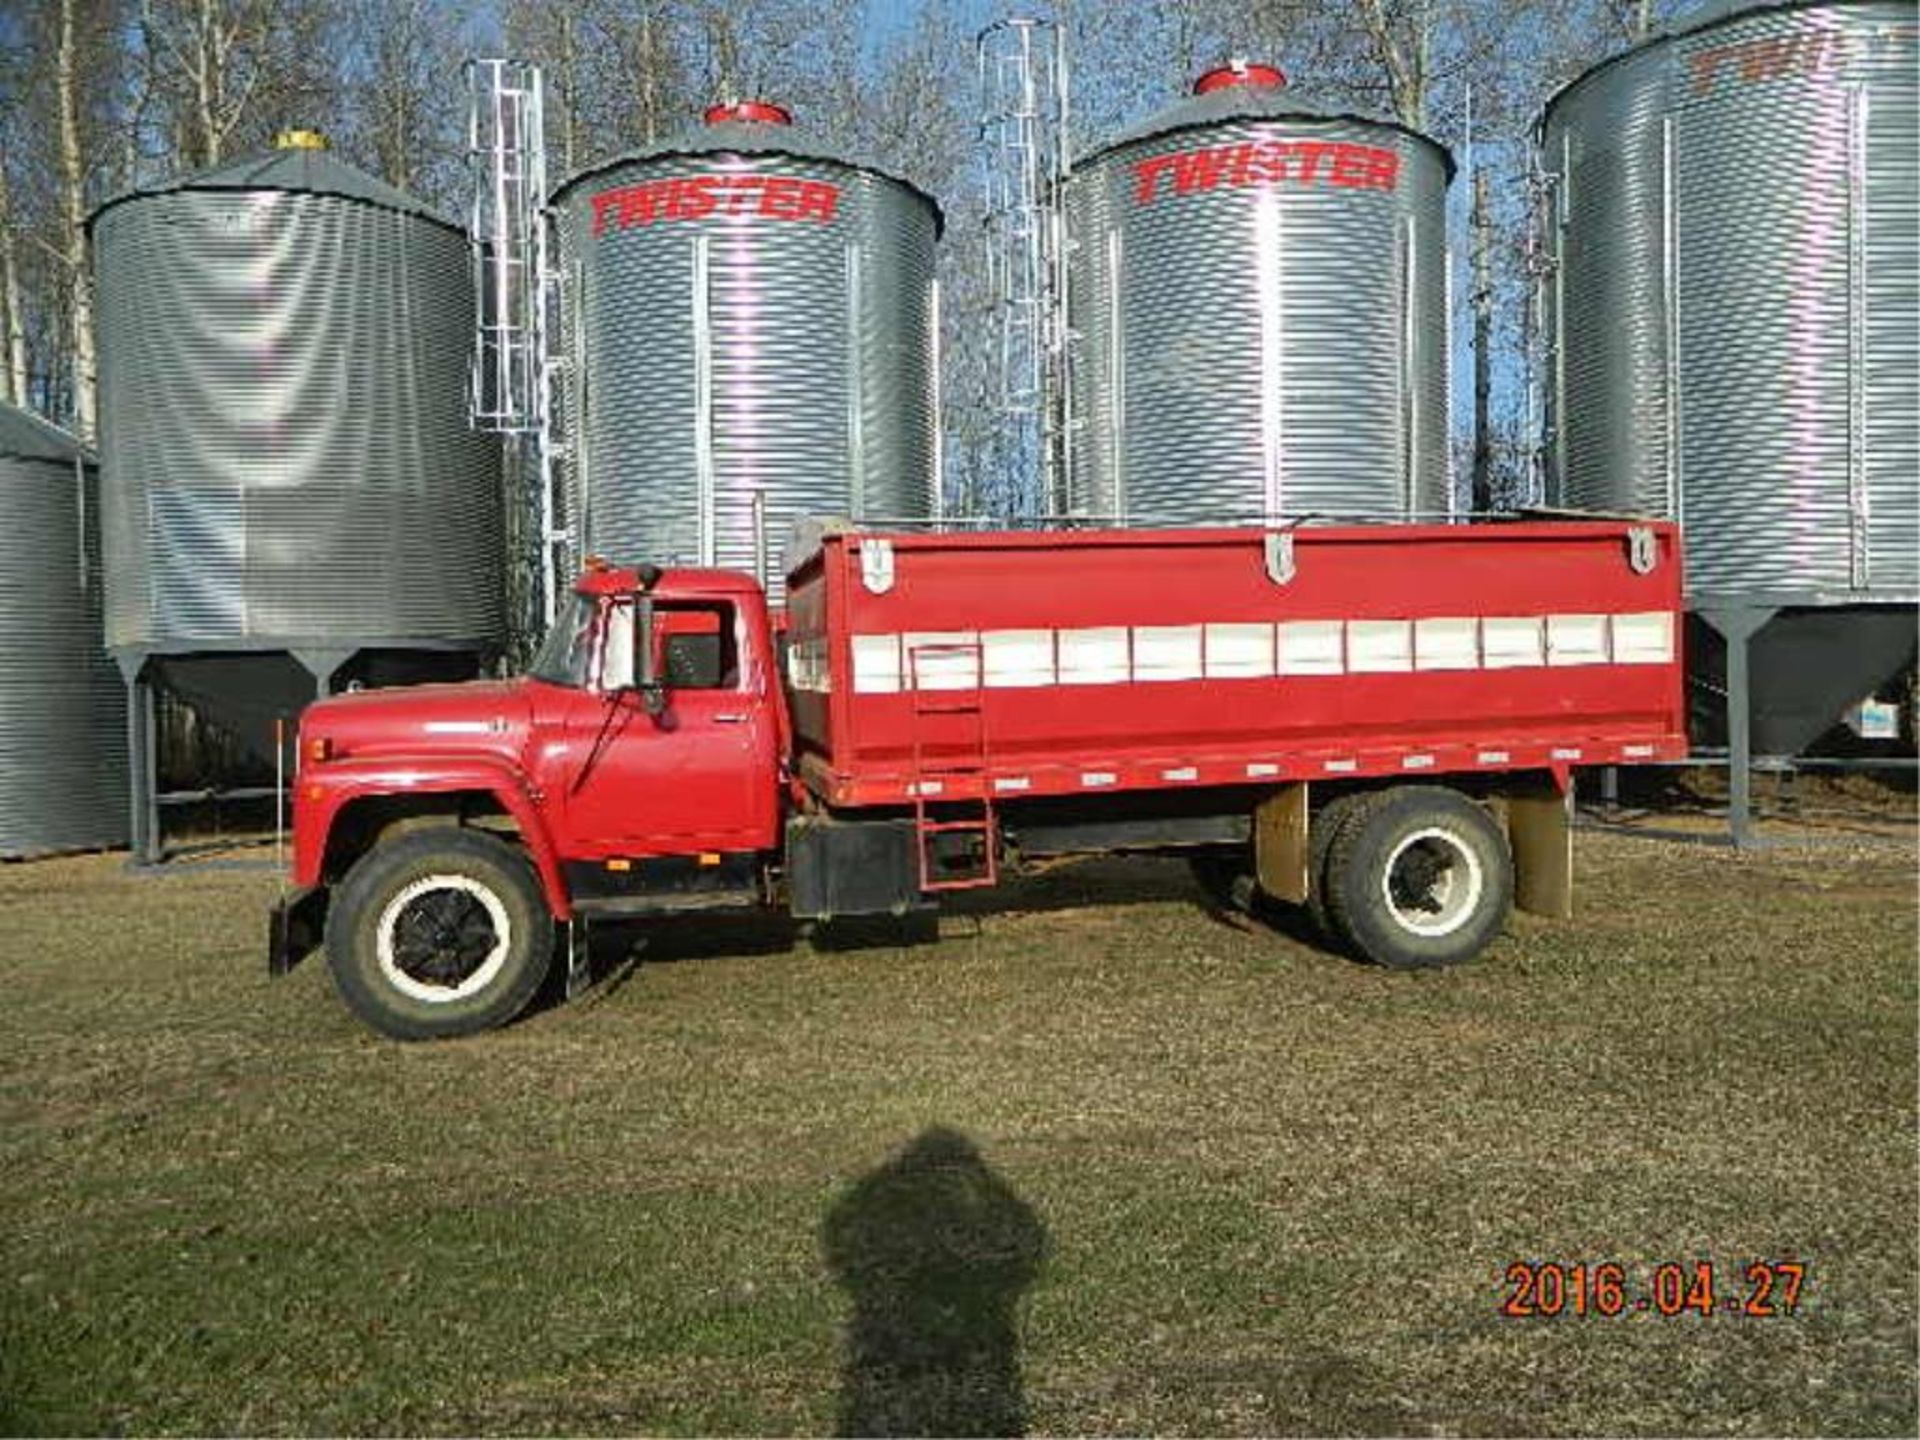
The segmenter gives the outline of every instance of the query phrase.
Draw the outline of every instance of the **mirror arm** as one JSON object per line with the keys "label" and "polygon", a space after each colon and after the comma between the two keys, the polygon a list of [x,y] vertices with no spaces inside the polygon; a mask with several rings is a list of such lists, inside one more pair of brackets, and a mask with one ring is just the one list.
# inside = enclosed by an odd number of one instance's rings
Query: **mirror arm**
{"label": "mirror arm", "polygon": [[665,687],[656,670],[655,648],[653,643],[654,621],[654,607],[651,595],[643,591],[635,596],[634,655],[633,673],[643,708],[651,715],[664,713],[666,702]]}

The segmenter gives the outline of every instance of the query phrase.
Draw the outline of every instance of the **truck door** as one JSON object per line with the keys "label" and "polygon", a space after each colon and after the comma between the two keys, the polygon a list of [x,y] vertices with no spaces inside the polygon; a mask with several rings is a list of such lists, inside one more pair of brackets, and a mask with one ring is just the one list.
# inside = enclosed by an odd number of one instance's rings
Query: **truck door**
{"label": "truck door", "polygon": [[778,741],[762,668],[741,663],[746,642],[737,607],[728,601],[655,601],[655,672],[666,680],[665,710],[649,716],[637,692],[624,688],[630,680],[633,613],[630,604],[617,604],[609,613],[600,689],[577,691],[569,722],[566,807],[575,851],[584,857],[759,850],[774,846],[778,822]]}

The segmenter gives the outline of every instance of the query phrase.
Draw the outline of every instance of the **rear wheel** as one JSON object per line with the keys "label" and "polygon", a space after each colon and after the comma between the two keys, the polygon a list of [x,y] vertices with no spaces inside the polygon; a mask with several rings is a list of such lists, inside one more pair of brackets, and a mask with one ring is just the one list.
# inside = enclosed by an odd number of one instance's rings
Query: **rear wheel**
{"label": "rear wheel", "polygon": [[450,826],[421,831],[375,847],[350,870],[331,907],[326,935],[330,969],[343,999],[360,1018],[382,1033],[400,1039],[442,1038],[479,1032],[507,1022],[524,1008],[545,980],[552,958],[554,926],[530,867],[521,851],[494,836]]}
{"label": "rear wheel", "polygon": [[1309,887],[1305,907],[1313,923],[1322,936],[1336,946],[1347,947],[1353,944],[1352,938],[1344,933],[1335,922],[1328,905],[1328,860],[1335,841],[1361,803],[1371,797],[1366,793],[1350,793],[1335,797],[1312,816],[1309,832]]}
{"label": "rear wheel", "polygon": [[1455,964],[1478,955],[1502,929],[1511,905],[1513,886],[1512,864],[1505,837],[1486,811],[1457,792],[1434,787],[1407,787],[1367,795],[1332,836],[1326,859],[1326,904],[1332,927],[1364,957],[1393,969]]}

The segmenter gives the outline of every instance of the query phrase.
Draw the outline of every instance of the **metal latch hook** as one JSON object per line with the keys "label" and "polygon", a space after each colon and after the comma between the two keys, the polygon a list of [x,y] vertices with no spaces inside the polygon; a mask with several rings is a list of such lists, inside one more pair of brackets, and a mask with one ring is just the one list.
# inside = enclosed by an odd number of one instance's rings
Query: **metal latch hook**
{"label": "metal latch hook", "polygon": [[1627,533],[1629,566],[1635,574],[1644,575],[1651,573],[1658,565],[1658,549],[1654,532],[1650,527],[1636,526],[1629,528]]}
{"label": "metal latch hook", "polygon": [[1294,534],[1290,531],[1267,533],[1264,538],[1265,564],[1268,578],[1277,585],[1287,585],[1297,574],[1294,540]]}
{"label": "metal latch hook", "polygon": [[869,537],[860,541],[862,577],[865,588],[871,593],[882,594],[892,589],[895,577],[895,558],[892,545],[888,540]]}

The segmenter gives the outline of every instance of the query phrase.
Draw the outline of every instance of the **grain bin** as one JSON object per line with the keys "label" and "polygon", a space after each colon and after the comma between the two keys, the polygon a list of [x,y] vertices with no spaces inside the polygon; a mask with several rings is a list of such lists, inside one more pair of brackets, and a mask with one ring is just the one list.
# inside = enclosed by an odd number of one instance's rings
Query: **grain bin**
{"label": "grain bin", "polygon": [[1547,498],[1560,506],[1672,516],[1685,524],[1690,599],[1705,626],[1695,637],[1704,725],[1717,736],[1729,643],[1751,647],[1754,741],[1763,752],[1796,752],[1914,653],[1912,603],[1920,591],[1920,164],[1916,63],[1920,14],[1912,0],[1708,5],[1579,77],[1550,100],[1537,132],[1546,188]]}
{"label": "grain bin", "polygon": [[474,320],[471,262],[463,233],[412,198],[335,159],[311,132],[289,132],[273,151],[112,199],[89,218],[96,273],[108,643],[131,680],[174,687],[257,752],[271,747],[271,722],[330,684],[470,672],[501,634],[502,502],[497,443],[468,429],[467,364]]}
{"label": "grain bin", "polygon": [[915,187],[803,134],[780,107],[755,101],[708,110],[705,127],[576,173],[554,193],[565,309],[570,483],[577,547],[614,558],[757,569],[763,554],[776,565],[793,521],[817,513],[889,522],[930,515],[936,492],[935,245],[942,219],[935,203]]}
{"label": "grain bin", "polygon": [[96,466],[74,438],[26,411],[0,403],[0,859],[124,844],[128,831],[124,694],[119,678],[103,647]]}
{"label": "grain bin", "polygon": [[1315,109],[1291,95],[1279,70],[1238,64],[1202,76],[1193,96],[1080,160],[1067,186],[1071,344],[1067,435],[1070,510],[1137,523],[1209,524],[1311,514],[1371,519],[1450,514],[1445,196],[1453,164],[1440,144],[1391,123]]}

